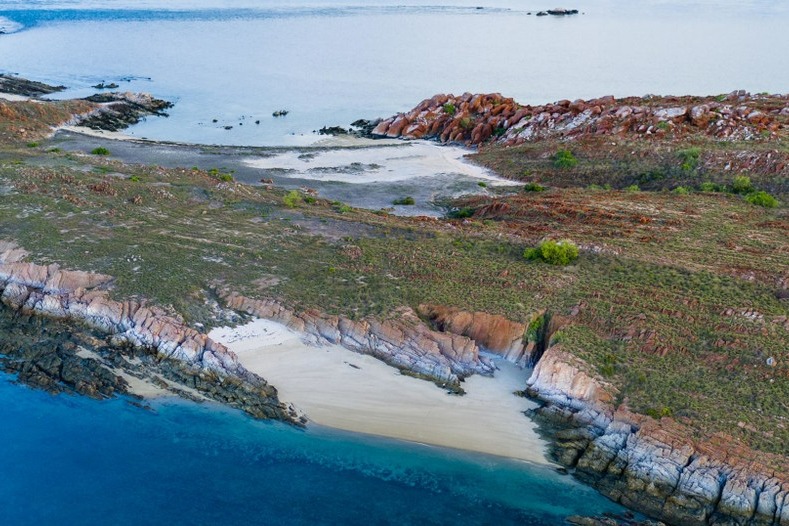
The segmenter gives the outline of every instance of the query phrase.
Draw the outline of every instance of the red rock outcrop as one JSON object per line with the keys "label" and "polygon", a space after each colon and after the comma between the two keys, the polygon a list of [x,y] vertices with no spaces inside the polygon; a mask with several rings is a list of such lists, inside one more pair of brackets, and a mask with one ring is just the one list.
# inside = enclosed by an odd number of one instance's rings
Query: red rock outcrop
{"label": "red rock outcrop", "polygon": [[502,316],[494,315],[482,312],[471,312],[435,305],[420,305],[418,309],[419,314],[429,320],[439,331],[462,335],[474,340],[482,349],[501,356],[508,360],[521,365],[528,364],[534,346],[530,347],[524,339],[527,326],[521,323],[512,321]]}
{"label": "red rock outcrop", "polygon": [[789,96],[770,96],[771,108],[776,102],[783,104],[782,108],[764,109],[761,104],[764,98],[739,91],[724,97],[710,97],[705,99],[649,96],[641,98],[616,99],[610,96],[589,100],[562,101],[536,106],[522,105],[499,94],[464,94],[460,96],[440,94],[423,101],[412,110],[381,121],[372,132],[372,136],[411,139],[433,139],[473,146],[489,142],[510,145],[547,138],[571,139],[583,135],[630,135],[646,137],[665,134],[670,130],[675,136],[697,131],[721,139],[748,140],[776,133],[783,125],[775,118],[789,114]]}

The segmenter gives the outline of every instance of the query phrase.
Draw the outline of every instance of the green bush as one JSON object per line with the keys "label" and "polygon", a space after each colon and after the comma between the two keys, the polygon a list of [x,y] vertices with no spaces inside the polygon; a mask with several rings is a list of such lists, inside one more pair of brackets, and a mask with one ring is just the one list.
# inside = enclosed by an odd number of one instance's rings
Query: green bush
{"label": "green bush", "polygon": [[767,208],[774,208],[778,206],[778,202],[775,197],[764,191],[757,191],[749,194],[745,196],[745,200],[750,203],[754,205],[761,206]]}
{"label": "green bush", "polygon": [[352,207],[349,205],[342,202],[336,201],[332,203],[334,210],[342,214],[347,213],[352,211]]}
{"label": "green bush", "polygon": [[525,185],[523,189],[524,192],[542,192],[546,190],[546,187],[543,186],[538,183],[532,182],[530,182]]}
{"label": "green bush", "polygon": [[456,112],[456,108],[454,104],[450,103],[443,104],[443,108],[444,112],[451,116],[453,116]]}
{"label": "green bush", "polygon": [[696,169],[699,163],[701,151],[699,148],[694,147],[678,151],[677,156],[683,161],[681,166],[682,170],[687,172],[692,171]]}
{"label": "green bush", "polygon": [[553,158],[553,165],[558,168],[565,169],[571,168],[575,167],[578,163],[578,161],[570,150],[562,149],[557,151]]}
{"label": "green bush", "polygon": [[317,198],[313,196],[305,196],[304,198],[304,202],[308,204],[314,204],[317,202]]}
{"label": "green bush", "polygon": [[481,181],[476,184],[480,187],[485,188],[489,185],[485,182]]}
{"label": "green bush", "polygon": [[448,214],[448,218],[459,219],[469,218],[473,216],[475,210],[470,207],[463,207],[463,208],[451,210]]}
{"label": "green bush", "polygon": [[568,240],[554,241],[556,240],[548,240],[543,242],[536,248],[527,248],[524,252],[523,256],[528,260],[535,260],[540,259],[550,264],[563,266],[571,263],[577,259],[579,255],[579,249],[572,241]]}
{"label": "green bush", "polygon": [[107,148],[103,147],[97,147],[90,152],[94,155],[106,156],[110,154],[110,152]]}
{"label": "green bush", "polygon": [[702,182],[699,186],[699,190],[703,192],[722,192],[726,191],[726,187],[722,185],[716,183],[710,182]]}
{"label": "green bush", "polygon": [[691,192],[687,188],[682,186],[677,186],[673,191],[674,194],[679,195],[687,195]]}
{"label": "green bush", "polygon": [[640,187],[638,185],[634,184],[635,185],[631,185],[625,188],[625,191],[630,192],[638,192],[640,191]]}
{"label": "green bush", "polygon": [[416,203],[415,202],[414,198],[410,196],[407,196],[402,198],[396,199],[393,202],[394,205],[413,205]]}
{"label": "green bush", "polygon": [[286,207],[290,208],[294,208],[302,202],[303,198],[298,190],[293,190],[286,194],[283,198],[283,203]]}
{"label": "green bush", "polygon": [[220,181],[227,182],[232,182],[234,179],[232,175],[233,174],[226,173],[219,175],[219,177]]}
{"label": "green bush", "polygon": [[732,192],[736,194],[749,194],[755,190],[749,177],[743,175],[734,177],[731,185]]}
{"label": "green bush", "polygon": [[27,142],[27,147],[30,148],[35,148],[39,146],[39,143],[37,142],[29,142],[28,144]]}
{"label": "green bush", "polygon": [[132,175],[131,177],[130,175],[129,181],[134,182],[140,182],[141,179],[140,178],[138,175]]}

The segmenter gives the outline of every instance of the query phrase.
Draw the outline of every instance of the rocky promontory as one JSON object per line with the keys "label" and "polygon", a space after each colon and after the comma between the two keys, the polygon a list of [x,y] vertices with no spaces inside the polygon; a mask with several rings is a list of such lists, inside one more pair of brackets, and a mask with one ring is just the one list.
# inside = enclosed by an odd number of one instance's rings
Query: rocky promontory
{"label": "rocky promontory", "polygon": [[276,390],[263,379],[245,369],[234,354],[205,335],[185,325],[182,321],[167,314],[163,309],[132,300],[117,301],[110,298],[107,290],[112,281],[112,277],[88,272],[64,270],[55,265],[44,266],[24,261],[25,252],[12,243],[0,242],[0,298],[5,305],[22,313],[80,322],[111,336],[111,343],[118,348],[129,347],[144,352],[131,355],[131,366],[143,356],[150,367],[178,384],[195,390],[205,397],[242,409],[258,418],[273,418],[294,422],[299,421],[295,411],[279,402]]}
{"label": "rocky promontory", "polygon": [[563,100],[543,105],[523,105],[500,94],[439,94],[423,101],[410,111],[393,116],[378,123],[371,133],[373,137],[416,139],[434,139],[444,143],[459,143],[468,146],[476,146],[490,142],[505,145],[515,145],[534,140],[551,138],[568,139],[585,135],[630,135],[643,137],[702,133],[711,137],[734,140],[760,139],[776,132],[789,114],[789,95],[752,95],[743,91],[736,91],[724,96],[712,97],[664,97],[650,96],[618,99],[610,96],[587,100]]}
{"label": "rocky promontory", "polygon": [[657,419],[629,411],[625,404],[616,404],[616,390],[597,376],[582,360],[555,345],[547,350],[537,365],[529,381],[529,392],[545,404],[534,412],[553,444],[553,457],[577,476],[614,500],[630,508],[675,525],[789,525],[789,470],[785,458],[754,451],[723,434],[708,438],[695,438],[694,430],[668,417]]}

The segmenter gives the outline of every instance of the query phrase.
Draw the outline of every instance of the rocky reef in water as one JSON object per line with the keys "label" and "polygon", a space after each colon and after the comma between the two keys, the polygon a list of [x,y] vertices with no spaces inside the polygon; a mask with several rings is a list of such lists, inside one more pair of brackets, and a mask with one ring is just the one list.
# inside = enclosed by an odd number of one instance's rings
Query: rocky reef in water
{"label": "rocky reef in water", "polygon": [[565,100],[543,105],[522,105],[499,94],[440,94],[423,101],[410,111],[393,116],[378,123],[371,132],[372,137],[415,139],[434,139],[444,143],[459,143],[468,146],[476,146],[490,142],[505,145],[515,145],[534,140],[554,138],[563,139],[586,135],[618,136],[629,135],[642,137],[661,136],[671,132],[674,137],[701,133],[718,139],[743,140],[763,138],[777,132],[783,125],[778,118],[789,117],[789,95],[751,95],[741,90],[724,96],[712,97],[666,97],[650,96],[619,99],[609,96],[588,100]]}
{"label": "rocky reef in water", "polygon": [[79,345],[56,343],[41,350],[40,346],[5,350],[4,369],[18,373],[21,380],[37,385],[53,386],[59,383],[72,386],[76,391],[92,395],[106,395],[128,391],[128,383],[107,374],[104,370],[117,371],[148,381],[180,395],[191,390],[200,396],[241,409],[258,418],[273,418],[300,424],[302,420],[295,410],[279,402],[276,389],[261,378],[243,367],[232,352],[158,308],[135,301],[115,301],[109,297],[107,290],[112,281],[112,277],[88,272],[64,270],[55,265],[45,266],[23,261],[26,253],[12,243],[0,241],[0,298],[7,307],[26,316],[33,315],[81,323],[107,337],[104,343],[94,342],[101,352],[92,351],[80,353]]}
{"label": "rocky reef in water", "polygon": [[725,436],[716,436],[710,439],[696,439],[692,429],[669,418],[656,419],[631,412],[623,405],[617,405],[612,387],[594,375],[583,361],[556,345],[546,350],[529,380],[529,394],[545,404],[532,415],[543,424],[543,430],[552,443],[554,459],[572,471],[577,477],[623,505],[674,525],[751,525],[780,526],[789,524],[789,469],[785,458],[754,451]]}

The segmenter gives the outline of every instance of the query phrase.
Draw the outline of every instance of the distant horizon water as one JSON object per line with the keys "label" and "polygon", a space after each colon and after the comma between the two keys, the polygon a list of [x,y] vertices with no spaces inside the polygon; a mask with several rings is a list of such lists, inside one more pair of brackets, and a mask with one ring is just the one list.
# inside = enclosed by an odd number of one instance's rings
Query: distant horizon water
{"label": "distant horizon water", "polygon": [[[150,118],[129,130],[129,134],[154,139],[200,143],[268,146],[310,144],[319,137],[312,132],[323,126],[347,126],[356,119],[384,117],[407,110],[436,93],[499,92],[525,104],[601,96],[684,95],[714,95],[738,89],[789,93],[789,31],[789,5],[763,0],[714,2],[710,0],[638,2],[619,0],[587,0],[574,6],[583,12],[571,17],[535,17],[536,11],[554,6],[539,0],[448,0],[385,2],[381,0],[269,2],[205,0],[169,2],[165,8],[152,1],[110,0],[43,0],[35,3],[7,0],[0,2],[0,27],[15,25],[19,31],[0,35],[0,71],[69,86],[67,91],[54,97],[86,96],[96,91],[92,86],[102,82],[119,84],[121,90],[144,91],[176,103],[168,118]],[[271,113],[285,108],[289,114],[276,119]]]}

